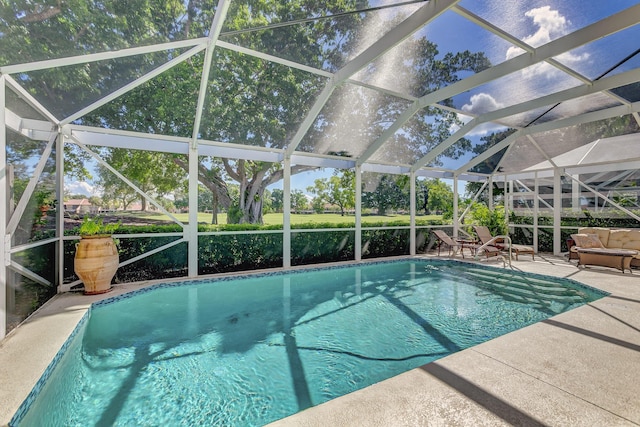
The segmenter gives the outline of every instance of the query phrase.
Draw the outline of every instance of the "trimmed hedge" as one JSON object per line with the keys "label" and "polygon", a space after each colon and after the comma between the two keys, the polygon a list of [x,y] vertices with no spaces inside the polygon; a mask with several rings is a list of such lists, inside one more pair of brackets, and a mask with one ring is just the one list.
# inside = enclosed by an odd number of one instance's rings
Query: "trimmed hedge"
{"label": "trimmed hedge", "polygon": [[282,233],[270,233],[268,234],[245,234],[200,236],[198,242],[198,274],[208,274],[269,268],[282,266]]}
{"label": "trimmed hedge", "polygon": [[[232,231],[239,234],[221,235],[200,235],[198,242],[198,275],[243,271],[280,267],[283,263],[281,226],[263,226],[252,224],[226,224],[216,225],[198,224],[199,232],[219,232]],[[319,223],[298,224],[292,227],[291,242],[291,263],[293,266],[354,260],[355,256],[355,238],[354,223],[339,224]],[[115,283],[187,276],[188,244],[184,242],[120,268],[114,279]],[[150,233],[148,237],[118,238],[118,245],[121,263],[176,240],[181,237],[154,237],[153,233],[183,232],[179,225],[123,225],[118,230],[117,235]],[[409,253],[409,229],[392,229],[388,230],[362,230],[363,258],[405,255]],[[64,276],[66,284],[77,279],[73,271],[73,261],[75,254],[75,241],[66,241],[65,246],[65,267]],[[428,230],[419,230],[418,251],[423,251],[431,244]],[[403,222],[366,223],[366,228],[408,226]],[[418,221],[418,225],[439,225],[439,221]],[[241,233],[244,231],[276,231],[273,233]],[[67,230],[66,235],[77,235],[78,229]],[[301,232],[302,229],[322,231]]]}
{"label": "trimmed hedge", "polygon": [[[237,232],[232,235],[200,235],[198,243],[198,274],[206,274],[243,271],[278,267],[282,266],[282,225],[264,226],[252,224],[222,224],[218,225],[198,224],[199,232]],[[291,245],[291,264],[295,266],[353,260],[355,256],[355,240],[354,223],[348,222],[339,224],[319,223],[298,224],[292,226]],[[114,280],[118,283],[165,278],[182,277],[187,276],[188,244],[183,242],[151,256],[120,268]],[[379,229],[383,227],[408,227],[406,222],[394,221],[363,224],[362,239],[364,259],[380,257],[408,255],[410,251],[410,232],[409,228],[391,229]],[[166,225],[128,225],[119,227],[118,234],[149,234],[149,237],[119,238],[120,261],[125,261],[176,240],[181,237],[153,237],[154,233],[182,233],[182,228],[176,224]],[[53,270],[50,266],[54,258],[55,244],[29,250],[23,255],[25,265],[44,277],[53,280]],[[622,228],[639,228],[636,220],[626,218],[564,217],[561,225],[570,227],[599,226]],[[75,241],[66,241],[65,246],[65,283],[78,279],[73,272],[73,260],[75,253]],[[417,233],[417,252],[422,253],[434,246],[434,239],[429,229],[419,229]],[[525,228],[513,227],[511,236],[514,243],[532,244],[532,226]],[[549,252],[553,251],[553,232],[549,229],[540,229],[538,238],[540,251]],[[530,217],[512,215],[509,221],[514,224],[531,225],[534,220]],[[444,225],[442,221],[426,220],[417,220],[417,226],[433,226]],[[539,217],[539,226],[552,226],[553,217]],[[562,230],[562,248],[566,251],[566,240],[574,230]],[[244,231],[276,231],[273,233],[241,233]],[[78,230],[67,230],[66,235],[77,235]],[[302,229],[322,231],[301,232]]]}
{"label": "trimmed hedge", "polygon": [[349,230],[343,231],[300,232],[293,231],[291,237],[291,264],[295,266],[313,264],[353,260],[355,257],[355,231]]}

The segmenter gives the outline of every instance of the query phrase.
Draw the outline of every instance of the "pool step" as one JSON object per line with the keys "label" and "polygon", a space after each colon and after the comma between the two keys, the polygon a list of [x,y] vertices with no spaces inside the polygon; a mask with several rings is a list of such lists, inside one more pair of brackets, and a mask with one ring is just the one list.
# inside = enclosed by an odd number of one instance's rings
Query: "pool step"
{"label": "pool step", "polygon": [[491,272],[487,272],[479,269],[470,269],[462,274],[502,283],[509,283],[516,287],[523,287],[527,289],[536,289],[549,294],[560,294],[562,295],[573,294],[577,292],[577,290],[565,287],[554,282],[542,279],[529,277],[524,277],[520,275],[507,273],[497,274]]}
{"label": "pool step", "polygon": [[527,304],[542,308],[547,308],[554,304],[569,305],[581,302],[582,298],[570,297],[560,298],[562,297],[551,298],[541,295],[537,295],[521,291],[515,290],[506,286],[498,286],[494,284],[486,283],[474,283],[475,286],[491,294],[498,295],[506,300]]}
{"label": "pool step", "polygon": [[492,272],[480,269],[470,269],[464,272],[472,275],[475,277],[481,277],[503,283],[508,283],[518,287],[524,287],[528,289],[537,289],[545,293],[561,295],[575,294],[577,290],[565,287],[541,278],[529,277],[525,277],[516,274],[504,273],[496,274]]}
{"label": "pool step", "polygon": [[537,294],[521,290],[516,290],[507,286],[494,284],[484,282],[486,283],[475,283],[475,286],[486,289],[489,292],[500,294],[503,297],[510,297],[511,299],[523,302],[539,304],[545,306],[549,305],[554,302],[565,304],[571,304],[582,301],[582,298],[575,296],[560,297],[558,296],[552,296]]}
{"label": "pool step", "polygon": [[543,278],[524,276],[518,274],[506,273],[503,272],[497,273],[480,269],[471,268],[465,271],[465,274],[471,274],[477,277],[481,277],[505,283],[511,283],[515,286],[525,286],[539,289],[549,293],[554,293],[566,295],[569,292],[575,292],[575,290],[566,288],[554,281],[547,280]]}
{"label": "pool step", "polygon": [[475,284],[488,289],[498,292],[504,296],[506,294],[514,298],[520,298],[527,302],[540,303],[546,305],[554,302],[571,303],[581,301],[583,298],[573,292],[567,293],[567,288],[551,288],[533,285],[517,278],[511,277],[499,277],[491,275],[475,274],[475,272],[468,272],[464,274]]}

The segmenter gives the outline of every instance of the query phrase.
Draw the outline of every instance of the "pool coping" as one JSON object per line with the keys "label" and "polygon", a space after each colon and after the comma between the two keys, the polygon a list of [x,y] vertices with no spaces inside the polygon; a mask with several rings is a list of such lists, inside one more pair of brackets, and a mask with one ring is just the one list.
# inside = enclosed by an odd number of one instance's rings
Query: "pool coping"
{"label": "pool coping", "polygon": [[[502,372],[487,384],[487,389],[497,385],[505,375],[522,375],[521,381],[534,381],[534,385],[548,394],[552,392],[567,403],[564,408],[581,407],[581,413],[588,413],[592,422],[594,417],[607,421],[640,423],[640,408],[618,408],[606,399],[602,402],[588,393],[579,393],[561,385],[566,379],[555,385],[539,373],[529,373],[520,369],[518,361],[513,362],[494,352],[494,348],[509,348],[509,342],[535,342],[549,336],[549,327],[561,336],[560,342],[570,345],[576,337],[575,328],[587,330],[578,324],[573,330],[549,323],[541,322],[442,359],[398,376],[275,422],[273,425],[327,425],[378,424],[392,413],[395,425],[413,425],[416,417],[446,424],[452,421],[451,416],[459,417],[460,412],[449,412],[439,396],[424,395],[424,389],[440,390],[443,386],[443,378],[454,378],[460,381],[460,375],[451,376],[450,372],[461,373],[470,363],[488,367],[483,374],[491,378],[490,371],[497,369]],[[168,282],[164,280],[116,286],[113,292],[98,296],[85,296],[78,294],[61,294],[46,304],[9,335],[0,345],[0,380],[4,386],[0,394],[0,425],[6,425],[93,302],[118,297],[128,292]],[[601,336],[628,334],[630,329],[640,330],[640,281],[628,273],[624,275],[600,269],[579,269],[563,260],[538,256],[539,260],[513,262],[518,270],[573,279],[612,295],[589,305],[617,312],[608,314],[615,318],[633,313],[629,321],[612,323],[610,331],[601,331],[591,339],[606,342]],[[451,394],[456,406],[465,408],[468,413],[466,418],[457,420],[457,424],[477,425],[513,420],[481,405],[463,391],[449,385],[444,391]],[[554,422],[568,417],[571,411],[555,409],[546,416],[525,417],[526,412],[511,404],[502,403],[501,407],[525,420],[550,419],[543,424],[563,425]],[[619,346],[622,354],[615,353],[615,367],[640,362],[627,354],[629,345],[640,347],[640,338],[636,337],[624,346],[615,340],[608,345]],[[517,347],[529,364],[540,358],[542,364],[554,359],[553,348],[524,351],[527,345]],[[559,322],[583,322],[592,317],[591,308],[585,316],[582,307],[561,315]],[[628,399],[639,395],[639,386],[622,382],[629,389]],[[292,270],[307,270],[311,267],[323,268],[344,266],[346,262],[315,266],[304,266]],[[281,274],[284,268],[266,271],[253,272],[248,275]],[[375,260],[366,260],[362,263],[383,262],[409,258],[405,256]],[[419,395],[422,403],[403,411],[399,410],[414,400]],[[612,376],[628,378],[627,370],[623,369],[615,375],[607,375],[607,381],[610,385]],[[238,274],[234,274],[210,276],[218,281]],[[615,390],[611,394],[625,401],[625,397]],[[36,342],[39,352],[28,351]],[[410,385],[417,381],[420,394]],[[170,282],[194,282],[193,278]],[[569,381],[573,388],[581,388],[573,381]],[[395,390],[389,397],[388,388]],[[386,396],[383,403],[379,400],[381,396]],[[431,405],[439,406],[435,412]],[[209,280],[200,277],[196,281]],[[530,396],[522,400],[530,402]],[[510,395],[518,395],[511,390]]]}

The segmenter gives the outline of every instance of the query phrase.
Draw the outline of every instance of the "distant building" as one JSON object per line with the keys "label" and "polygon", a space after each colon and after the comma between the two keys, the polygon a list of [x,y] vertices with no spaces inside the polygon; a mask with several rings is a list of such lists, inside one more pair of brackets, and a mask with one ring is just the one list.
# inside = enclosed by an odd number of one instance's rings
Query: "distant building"
{"label": "distant building", "polygon": [[88,214],[86,213],[94,214],[99,212],[99,207],[92,205],[87,198],[83,199],[72,199],[64,201],[63,205],[65,213],[76,214]]}

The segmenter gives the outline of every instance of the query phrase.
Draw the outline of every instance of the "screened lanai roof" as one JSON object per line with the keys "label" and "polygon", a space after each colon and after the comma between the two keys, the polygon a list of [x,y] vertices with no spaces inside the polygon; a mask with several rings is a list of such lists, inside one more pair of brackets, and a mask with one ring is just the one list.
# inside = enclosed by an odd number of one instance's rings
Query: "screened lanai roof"
{"label": "screened lanai roof", "polygon": [[0,72],[7,88],[5,121],[10,134],[44,141],[61,132],[72,143],[183,153],[196,145],[199,155],[278,162],[289,156],[294,164],[343,168],[358,165],[364,170],[479,180],[493,173],[518,173],[550,162],[565,152],[580,153],[599,139],[627,135],[604,163],[615,163],[628,156],[624,147],[640,145],[635,135],[640,127],[640,4],[636,1],[601,2],[576,0],[533,1],[325,1],[254,2],[241,0],[136,2],[76,0],[70,2],[21,0],[5,3],[0,11]]}
{"label": "screened lanai roof", "polygon": [[602,171],[601,165],[610,165],[611,170],[618,170],[622,169],[633,170],[640,169],[640,134],[628,134],[614,137],[599,139],[590,143],[583,145],[525,169],[521,172],[549,171],[556,167],[567,168],[569,173],[588,173],[596,168]]}

